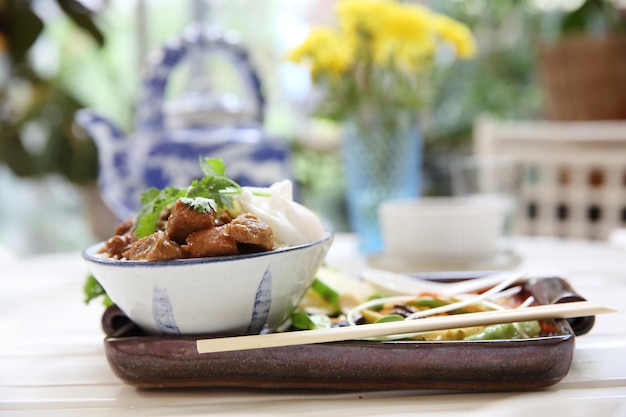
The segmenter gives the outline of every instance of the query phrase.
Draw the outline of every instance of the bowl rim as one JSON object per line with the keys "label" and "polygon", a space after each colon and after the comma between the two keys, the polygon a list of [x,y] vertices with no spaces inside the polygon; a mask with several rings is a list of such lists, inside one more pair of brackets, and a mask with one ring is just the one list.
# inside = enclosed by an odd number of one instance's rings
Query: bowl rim
{"label": "bowl rim", "polygon": [[82,258],[88,262],[116,267],[146,267],[150,268],[163,267],[175,267],[187,265],[204,264],[211,264],[263,257],[302,250],[311,247],[321,245],[333,239],[334,233],[329,230],[325,230],[322,238],[316,241],[297,245],[284,247],[269,251],[246,254],[196,258],[183,258],[164,261],[153,262],[142,260],[123,260],[113,259],[97,255],[96,250],[100,248],[105,242],[103,241],[93,244],[88,247],[81,252]]}
{"label": "bowl rim", "polygon": [[491,215],[494,213],[505,213],[509,210],[507,201],[503,198],[486,195],[479,197],[474,196],[442,197],[426,197],[388,200],[382,203],[379,208],[379,214],[385,218],[395,217],[399,218],[430,217],[473,217],[479,215]]}

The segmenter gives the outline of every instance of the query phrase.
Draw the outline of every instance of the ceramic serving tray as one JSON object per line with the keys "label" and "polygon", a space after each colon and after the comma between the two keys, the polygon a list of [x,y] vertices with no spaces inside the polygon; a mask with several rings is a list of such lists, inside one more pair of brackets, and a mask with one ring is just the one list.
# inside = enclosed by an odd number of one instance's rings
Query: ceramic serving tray
{"label": "ceramic serving tray", "polygon": [[[520,340],[418,342],[408,341],[385,342],[371,341],[349,341],[205,354],[198,354],[196,348],[197,336],[146,336],[115,307],[111,307],[103,314],[103,328],[108,335],[104,343],[106,355],[112,370],[126,383],[137,387],[154,388],[193,387],[234,387],[280,389],[380,390],[385,389],[442,389],[478,391],[534,390],[554,385],[566,376],[571,364],[576,335],[588,332],[593,325],[593,317],[582,318],[571,321],[576,330],[565,320],[550,321],[551,332],[537,338]],[[574,293],[564,280],[557,278],[546,278],[525,284],[525,290],[536,294],[542,302],[562,302],[582,298]]]}

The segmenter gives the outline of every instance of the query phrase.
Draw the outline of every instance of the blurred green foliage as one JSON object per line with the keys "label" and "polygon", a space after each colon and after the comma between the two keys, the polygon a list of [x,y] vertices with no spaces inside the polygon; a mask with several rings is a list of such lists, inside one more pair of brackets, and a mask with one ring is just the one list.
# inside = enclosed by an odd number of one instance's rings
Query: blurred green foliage
{"label": "blurred green foliage", "polygon": [[551,3],[538,0],[455,0],[441,2],[432,2],[432,6],[468,25],[476,36],[478,45],[478,54],[473,60],[458,63],[443,72],[434,75],[433,81],[436,85],[434,97],[425,115],[424,133],[425,139],[425,155],[424,166],[427,188],[424,192],[428,194],[448,193],[445,162],[451,156],[471,153],[471,140],[474,121],[483,112],[502,119],[540,119],[544,117],[544,94],[538,72],[538,48],[543,44],[555,42],[564,37],[582,33],[601,34],[623,29],[624,21],[611,0],[564,1]]}
{"label": "blurred green foliage", "polygon": [[[8,0],[0,11],[0,34],[4,42],[7,70],[0,88],[0,162],[5,164],[18,176],[40,176],[50,173],[60,173],[73,182],[82,184],[93,182],[97,175],[97,150],[89,138],[77,136],[72,126],[75,111],[84,105],[53,76],[46,78],[34,69],[32,52],[45,29],[45,23],[35,11],[36,2],[15,0]],[[103,34],[94,22],[93,14],[77,0],[55,0],[59,10],[77,26],[90,36],[97,46],[103,46],[105,41]]]}
{"label": "blurred green foliage", "polygon": [[436,93],[429,109],[426,129],[427,143],[431,152],[446,153],[464,150],[468,146],[474,120],[481,113],[486,112],[504,118],[537,117],[541,111],[541,93],[536,80],[534,43],[540,16],[524,1],[511,0],[491,1],[469,0],[438,3],[444,12],[466,23],[472,30],[477,38],[478,54],[473,60],[457,63],[442,74],[436,74]]}
{"label": "blurred green foliage", "polygon": [[478,114],[486,112],[498,117],[515,119],[532,118],[542,118],[543,95],[537,73],[537,49],[540,44],[555,41],[563,37],[579,33],[604,33],[624,29],[625,22],[611,0],[584,0],[572,11],[564,7],[568,3],[563,0],[563,8],[542,9],[537,6],[543,2],[535,0],[456,0],[433,3],[443,12],[467,24],[472,30],[477,38],[479,49],[477,57],[470,61],[457,63],[443,74],[436,74],[437,92],[430,108],[427,129],[427,141],[433,151],[448,152],[467,147],[473,122]]}

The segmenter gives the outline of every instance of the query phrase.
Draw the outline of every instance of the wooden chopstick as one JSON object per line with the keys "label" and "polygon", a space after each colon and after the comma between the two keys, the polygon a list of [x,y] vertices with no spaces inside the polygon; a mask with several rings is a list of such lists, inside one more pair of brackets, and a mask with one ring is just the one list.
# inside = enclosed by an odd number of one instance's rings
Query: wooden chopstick
{"label": "wooden chopstick", "polygon": [[492,311],[433,317],[421,319],[343,327],[315,330],[308,330],[258,335],[240,336],[197,340],[197,347],[198,353],[211,353],[319,343],[420,332],[524,321],[532,320],[581,317],[617,312],[617,310],[586,301],[573,302],[529,307],[517,309]]}

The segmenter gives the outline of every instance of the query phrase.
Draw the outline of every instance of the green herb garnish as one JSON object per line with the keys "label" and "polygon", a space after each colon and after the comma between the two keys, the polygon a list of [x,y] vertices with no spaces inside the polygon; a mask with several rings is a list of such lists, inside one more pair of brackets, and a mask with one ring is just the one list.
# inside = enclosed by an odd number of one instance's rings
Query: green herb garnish
{"label": "green herb garnish", "polygon": [[93,275],[89,274],[84,284],[83,288],[83,292],[85,296],[85,303],[88,304],[92,301],[102,296],[102,302],[105,307],[111,306],[113,303],[106,293],[104,289]]}
{"label": "green herb garnish", "polygon": [[193,180],[188,188],[167,187],[161,190],[153,187],[142,193],[140,202],[142,206],[138,213],[134,232],[139,239],[156,232],[156,226],[163,210],[170,206],[179,199],[186,205],[200,213],[211,211],[216,211],[220,208],[234,208],[231,194],[237,194],[241,192],[241,185],[225,176],[225,163],[220,158],[203,158],[199,157],[199,164],[204,174],[202,178]]}

